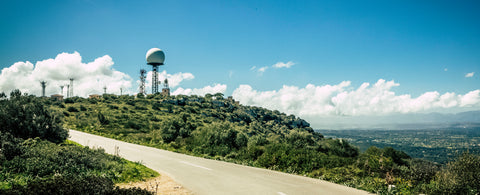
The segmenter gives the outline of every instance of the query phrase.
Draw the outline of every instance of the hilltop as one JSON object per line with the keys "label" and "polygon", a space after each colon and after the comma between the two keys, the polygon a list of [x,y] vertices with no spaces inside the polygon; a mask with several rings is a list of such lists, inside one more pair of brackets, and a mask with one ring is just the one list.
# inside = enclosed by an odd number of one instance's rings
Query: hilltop
{"label": "hilltop", "polygon": [[[470,159],[474,162],[480,161],[480,157],[466,153],[459,160],[442,168],[431,162],[412,158],[403,152],[389,147],[383,148],[371,147],[362,153],[354,146],[342,139],[324,138],[322,134],[315,132],[307,121],[295,116],[258,107],[241,105],[232,98],[224,98],[222,93],[199,96],[165,96],[158,94],[143,96],[121,96],[105,94],[96,98],[87,99],[76,97],[60,101],[45,100],[52,110],[63,115],[66,127],[130,142],[202,157],[228,161],[246,165],[260,167],[318,178],[377,193],[396,192],[421,193],[443,193],[453,189],[459,191],[478,190],[479,186],[467,182],[451,183],[450,178],[469,178],[461,172],[451,172],[458,166],[471,166],[471,164],[463,165],[461,159]],[[394,191],[388,189],[388,185],[396,185]]]}

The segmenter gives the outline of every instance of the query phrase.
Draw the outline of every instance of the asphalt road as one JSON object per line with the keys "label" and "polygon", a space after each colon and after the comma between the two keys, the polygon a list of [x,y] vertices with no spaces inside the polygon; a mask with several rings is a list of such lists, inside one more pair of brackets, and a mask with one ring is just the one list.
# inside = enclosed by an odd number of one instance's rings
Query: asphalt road
{"label": "asphalt road", "polygon": [[282,195],[305,194],[368,194],[367,192],[321,180],[269,170],[239,165],[219,161],[200,158],[158,149],[124,142],[77,131],[70,130],[70,140],[86,146],[105,149],[107,153],[114,154],[116,147],[120,156],[131,161],[141,162],[146,166],[159,172],[168,175],[184,187],[190,190],[195,194],[203,195],[226,194],[261,194]]}

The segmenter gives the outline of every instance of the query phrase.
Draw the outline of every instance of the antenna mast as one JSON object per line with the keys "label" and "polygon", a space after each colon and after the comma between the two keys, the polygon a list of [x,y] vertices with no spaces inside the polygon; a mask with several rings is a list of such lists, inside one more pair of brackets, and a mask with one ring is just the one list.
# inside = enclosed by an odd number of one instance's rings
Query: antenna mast
{"label": "antenna mast", "polygon": [[73,97],[73,93],[74,95],[73,90],[73,84],[74,78],[70,78],[70,97]]}
{"label": "antenna mast", "polygon": [[42,87],[42,97],[45,97],[45,90],[47,82],[45,81],[41,81],[40,83]]}
{"label": "antenna mast", "polygon": [[70,84],[67,84],[67,98],[71,97],[70,96]]}
{"label": "antenna mast", "polygon": [[144,95],[146,94],[145,87],[146,74],[146,70],[145,69],[141,69],[140,72],[141,76],[140,77],[140,84],[139,91],[140,89],[139,93]]}
{"label": "antenna mast", "polygon": [[61,89],[60,94],[61,95],[63,96],[63,93],[64,85],[61,85],[60,88]]}

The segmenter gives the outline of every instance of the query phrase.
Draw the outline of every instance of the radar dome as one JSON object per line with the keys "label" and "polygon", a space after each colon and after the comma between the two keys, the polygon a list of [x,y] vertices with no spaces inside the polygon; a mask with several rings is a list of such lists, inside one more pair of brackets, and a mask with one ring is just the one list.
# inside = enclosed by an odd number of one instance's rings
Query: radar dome
{"label": "radar dome", "polygon": [[149,50],[148,51],[146,55],[147,64],[156,65],[163,65],[165,59],[165,55],[163,51],[161,49],[157,48],[153,48]]}

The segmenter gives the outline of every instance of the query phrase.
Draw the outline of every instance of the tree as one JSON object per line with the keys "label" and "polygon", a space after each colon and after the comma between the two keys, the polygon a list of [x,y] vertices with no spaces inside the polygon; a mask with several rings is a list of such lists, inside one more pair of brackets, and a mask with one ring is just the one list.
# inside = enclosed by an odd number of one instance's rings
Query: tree
{"label": "tree", "polygon": [[219,100],[223,99],[224,95],[225,94],[223,94],[219,92],[220,93],[217,93],[212,96],[216,97],[214,98]]}
{"label": "tree", "polygon": [[48,110],[39,100],[39,99],[33,96],[24,95],[23,96],[19,90],[15,90],[11,92],[9,100],[0,101],[0,125],[0,131],[9,133],[16,137],[19,137],[25,139],[39,137],[42,139],[46,139],[55,143],[62,143],[68,136],[68,131],[63,128],[61,124],[61,116]]}

